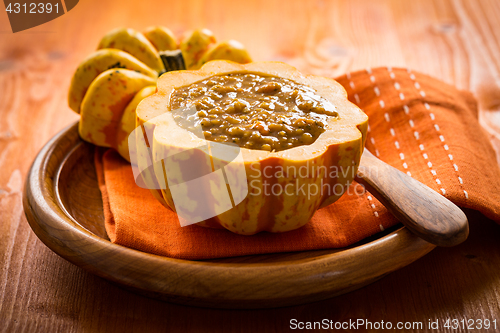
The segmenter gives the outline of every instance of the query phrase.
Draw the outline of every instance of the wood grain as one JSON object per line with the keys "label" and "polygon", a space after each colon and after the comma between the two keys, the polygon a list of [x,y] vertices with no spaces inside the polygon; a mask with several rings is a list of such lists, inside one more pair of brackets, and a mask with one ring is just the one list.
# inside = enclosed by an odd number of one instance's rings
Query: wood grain
{"label": "wood grain", "polygon": [[427,186],[375,157],[372,153],[365,149],[356,177],[356,180],[365,186],[367,190],[371,193],[402,223],[415,234],[428,242],[440,246],[455,246],[466,240],[469,230],[467,217],[460,208],[444,197]]}
{"label": "wood grain", "polygon": [[[177,33],[200,26],[210,27],[221,39],[232,38],[242,41],[258,60],[284,60],[310,73],[335,76],[351,70],[387,65],[407,66],[473,92],[479,100],[481,122],[489,132],[495,147],[500,151],[500,3],[496,0],[470,1],[466,0],[416,1],[381,0],[321,1],[270,1],[258,0],[250,2],[224,1],[205,3],[199,0],[134,2],[83,0],[69,13],[44,25],[12,35],[5,11],[0,11],[0,88],[2,99],[0,106],[0,279],[0,332],[94,332],[154,331],[272,332],[288,330],[290,318],[306,321],[328,319],[339,321],[361,318],[373,321],[419,321],[455,319],[500,318],[500,250],[498,246],[500,227],[478,214],[469,215],[471,236],[462,244],[453,248],[439,248],[416,262],[363,289],[319,303],[280,309],[243,311],[202,309],[174,305],[153,300],[124,291],[60,258],[39,241],[30,229],[23,215],[21,202],[23,181],[38,150],[59,130],[77,119],[67,106],[66,94],[72,72],[83,58],[95,48],[100,37],[112,28],[126,26],[141,29],[154,24],[166,25]],[[466,332],[461,329],[441,331]]]}

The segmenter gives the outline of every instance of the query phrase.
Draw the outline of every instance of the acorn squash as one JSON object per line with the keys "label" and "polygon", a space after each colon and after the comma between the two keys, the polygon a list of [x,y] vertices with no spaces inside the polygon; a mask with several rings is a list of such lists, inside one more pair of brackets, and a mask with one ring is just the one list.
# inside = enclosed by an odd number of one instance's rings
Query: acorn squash
{"label": "acorn squash", "polygon": [[[104,36],[98,44],[98,49],[81,63],[74,73],[69,90],[68,101],[70,108],[81,115],[79,126],[79,132],[82,139],[99,146],[115,148],[125,159],[129,160],[128,136],[135,127],[135,107],[141,99],[154,93],[158,76],[166,71],[184,69],[184,59],[189,59],[191,68],[196,68],[200,60],[204,62],[215,58],[232,60],[244,63],[252,61],[247,51],[236,41],[223,42],[217,43],[211,32],[207,29],[197,30],[186,35],[179,51],[179,42],[171,31],[163,26],[149,27],[142,33],[131,29],[123,28],[115,29]],[[210,36],[207,40],[199,36]]]}
{"label": "acorn squash", "polygon": [[[138,136],[146,133],[150,156],[144,156],[144,150],[138,147],[137,161],[139,165],[149,158],[154,170],[155,183],[160,185],[161,189],[151,189],[156,198],[164,205],[176,211],[189,212],[199,226],[224,228],[238,234],[251,235],[262,231],[283,232],[299,228],[309,221],[317,209],[335,202],[345,191],[355,176],[363,149],[369,119],[358,107],[348,101],[344,88],[333,79],[302,74],[296,69],[281,62],[255,62],[243,65],[228,61],[211,61],[198,70],[169,72],[161,76],[157,83],[157,91],[140,102],[136,110],[137,122],[141,127]],[[196,92],[196,84],[218,80],[225,75],[230,78],[247,74],[259,83],[266,78],[291,85],[295,84],[316,95],[316,100],[322,99],[336,110],[327,118],[314,142],[298,143],[289,148],[265,150],[260,145],[255,149],[230,144],[211,141],[205,130],[202,134],[179,123],[194,113],[206,112],[197,105],[195,110],[184,108],[174,110],[176,94],[188,99],[192,97],[184,88],[195,87],[190,92]],[[201,180],[200,176],[213,175],[220,169],[224,169],[224,177],[215,178],[198,186],[185,188],[179,192],[178,185]],[[196,211],[202,203],[199,198],[213,202],[211,214],[205,219]],[[265,86],[266,95],[276,99],[275,92]],[[231,199],[229,207],[223,202],[228,192]],[[299,104],[297,95],[291,95],[291,103]],[[173,185],[177,194],[182,194],[182,200],[175,200]],[[177,166],[167,161],[177,158]],[[226,134],[231,132],[232,126],[227,126]],[[242,114],[253,110],[240,110]],[[148,166],[144,165],[139,169],[146,170]],[[248,90],[257,91],[255,87]],[[214,108],[220,111],[219,105]]]}

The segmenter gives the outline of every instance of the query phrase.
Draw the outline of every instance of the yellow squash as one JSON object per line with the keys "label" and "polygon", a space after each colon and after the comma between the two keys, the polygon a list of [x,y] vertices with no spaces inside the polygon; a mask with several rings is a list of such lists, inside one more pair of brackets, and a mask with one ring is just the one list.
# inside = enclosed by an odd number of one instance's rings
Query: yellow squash
{"label": "yellow squash", "polygon": [[[237,234],[250,235],[263,231],[282,232],[299,228],[308,222],[316,210],[338,200],[355,176],[363,149],[369,119],[358,107],[348,101],[344,88],[332,79],[302,74],[291,66],[277,62],[258,62],[242,65],[227,61],[211,61],[198,70],[171,72],[162,75],[157,84],[157,92],[141,101],[137,108],[137,124],[143,126],[143,132],[149,133],[149,145],[154,166],[154,174],[158,183],[163,185],[160,198],[156,189],[151,190],[162,203],[173,210],[186,209],[196,210],[198,203],[194,198],[204,192],[207,200],[213,200],[218,205],[218,198],[223,198],[231,182],[230,178],[242,170],[246,172],[245,184],[240,183],[231,188],[233,194],[243,188],[248,188],[248,194],[240,200],[233,199],[233,207],[198,224],[204,226],[225,228]],[[215,76],[229,73],[251,73],[288,79],[312,88],[321,96],[336,107],[338,118],[329,120],[326,129],[313,143],[275,152],[251,149],[239,148],[243,159],[235,160],[230,147],[217,156],[213,154],[214,144],[177,125],[171,107],[170,95],[174,90]],[[181,170],[176,172],[168,171],[162,157],[171,156],[183,152],[182,159],[188,168],[198,168],[198,174],[205,174],[216,171],[218,166],[224,166],[228,186],[210,182],[205,189],[201,186],[185,193],[182,202],[175,201],[168,185],[172,180],[177,184],[191,180],[182,178],[188,173]],[[276,189],[273,193],[269,185],[274,185]],[[164,180],[166,175],[170,176],[169,181]]]}
{"label": "yellow squash", "polygon": [[[128,143],[128,136],[135,127],[135,108],[140,101],[154,92],[158,76],[166,71],[185,68],[165,68],[164,59],[173,56],[165,54],[179,49],[179,42],[170,30],[161,26],[155,26],[140,32],[127,28],[115,29],[104,36],[98,44],[98,50],[85,59],[77,68],[72,79],[68,96],[68,101],[70,108],[81,115],[79,130],[82,139],[99,146],[115,148],[125,159],[129,160]],[[217,43],[211,32],[205,28],[188,33],[175,57],[184,59],[192,67],[200,66],[200,63],[215,59],[227,59],[243,63],[252,61],[247,51],[237,41],[228,41]]]}

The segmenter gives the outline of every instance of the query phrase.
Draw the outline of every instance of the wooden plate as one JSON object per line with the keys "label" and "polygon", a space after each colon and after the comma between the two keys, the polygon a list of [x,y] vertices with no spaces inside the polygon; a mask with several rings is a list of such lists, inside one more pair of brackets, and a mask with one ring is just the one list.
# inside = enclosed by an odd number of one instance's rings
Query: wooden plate
{"label": "wooden plate", "polygon": [[29,224],[38,237],[53,251],[70,262],[95,274],[141,294],[181,304],[224,308],[264,308],[295,305],[329,298],[364,286],[416,260],[432,250],[434,246],[413,235],[405,228],[399,226],[390,231],[345,249],[250,256],[203,261],[178,260],[145,253],[113,244],[108,239],[105,232],[101,196],[97,183],[93,160],[94,147],[78,138],[77,123],[62,131],[46,144],[35,159],[27,178],[24,196],[24,208]]}

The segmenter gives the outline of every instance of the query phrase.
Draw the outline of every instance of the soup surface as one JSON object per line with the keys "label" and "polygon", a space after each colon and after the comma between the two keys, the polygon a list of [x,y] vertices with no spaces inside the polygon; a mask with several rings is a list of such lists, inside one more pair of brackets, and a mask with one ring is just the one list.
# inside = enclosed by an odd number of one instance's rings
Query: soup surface
{"label": "soup surface", "polygon": [[338,117],[335,106],[324,98],[318,95],[314,89],[287,79],[250,73],[235,73],[223,75],[214,76],[202,81],[183,87],[174,90],[171,96],[171,110],[195,106],[197,111],[179,113],[173,117],[180,126],[193,131],[200,125],[207,140],[224,143],[234,143],[245,148],[272,151],[279,151],[299,146],[313,143],[326,128],[330,119]]}

